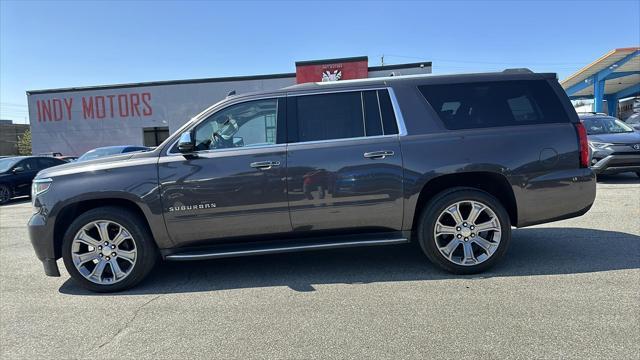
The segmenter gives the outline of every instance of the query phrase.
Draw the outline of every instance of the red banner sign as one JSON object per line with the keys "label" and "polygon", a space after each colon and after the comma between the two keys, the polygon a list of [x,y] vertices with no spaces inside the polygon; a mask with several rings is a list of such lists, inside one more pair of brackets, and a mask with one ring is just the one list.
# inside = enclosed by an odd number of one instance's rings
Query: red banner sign
{"label": "red banner sign", "polygon": [[357,58],[357,60],[351,60],[337,61],[327,60],[327,62],[320,61],[306,62],[300,62],[296,63],[296,79],[297,83],[333,81],[364,78],[368,78],[368,59]]}

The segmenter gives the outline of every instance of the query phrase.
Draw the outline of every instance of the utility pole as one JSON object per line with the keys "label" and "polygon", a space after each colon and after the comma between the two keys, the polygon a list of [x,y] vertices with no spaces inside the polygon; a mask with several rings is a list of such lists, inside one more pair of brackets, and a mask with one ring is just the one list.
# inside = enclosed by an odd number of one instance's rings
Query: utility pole
{"label": "utility pole", "polygon": [[381,66],[384,66],[384,53],[381,57]]}

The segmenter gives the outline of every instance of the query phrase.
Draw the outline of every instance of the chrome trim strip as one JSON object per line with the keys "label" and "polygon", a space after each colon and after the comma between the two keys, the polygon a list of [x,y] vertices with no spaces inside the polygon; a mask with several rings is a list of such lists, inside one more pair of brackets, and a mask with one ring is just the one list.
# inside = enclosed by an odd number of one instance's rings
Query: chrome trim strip
{"label": "chrome trim strip", "polygon": [[407,131],[402,113],[399,106],[394,90],[390,87],[386,88],[388,89],[397,124],[398,126],[399,135],[401,136],[405,136],[407,135]]}
{"label": "chrome trim strip", "polygon": [[277,247],[265,249],[232,251],[226,252],[216,252],[197,254],[172,254],[165,257],[166,260],[181,261],[210,259],[258,255],[282,253],[300,251],[344,248],[362,246],[366,246],[387,245],[405,243],[410,241],[405,238],[399,238],[393,239],[362,241],[338,242],[324,244],[304,245]]}

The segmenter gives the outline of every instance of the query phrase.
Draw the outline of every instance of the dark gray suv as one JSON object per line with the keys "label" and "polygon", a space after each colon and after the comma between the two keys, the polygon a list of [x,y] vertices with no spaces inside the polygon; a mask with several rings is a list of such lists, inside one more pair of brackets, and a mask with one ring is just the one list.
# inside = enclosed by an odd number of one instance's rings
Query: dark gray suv
{"label": "dark gray suv", "polygon": [[445,76],[410,76],[299,85],[275,91],[229,97],[202,112],[153,151],[65,165],[40,172],[33,184],[34,214],[29,222],[30,238],[47,276],[59,276],[56,259],[62,258],[69,273],[80,285],[95,291],[118,291],[140,283],[159,259],[181,261],[359,246],[389,245],[417,241],[433,264],[456,274],[480,273],[500,260],[508,249],[512,226],[521,227],[578,216],[588,211],[595,198],[595,175],[589,168],[589,152],[585,130],[554,74],[535,74],[528,71],[507,71],[500,73]]}

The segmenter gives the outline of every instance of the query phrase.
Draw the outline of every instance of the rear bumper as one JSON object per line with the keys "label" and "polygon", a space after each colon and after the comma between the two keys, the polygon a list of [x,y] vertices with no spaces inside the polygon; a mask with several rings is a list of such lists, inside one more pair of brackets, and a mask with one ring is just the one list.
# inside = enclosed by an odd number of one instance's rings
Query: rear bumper
{"label": "rear bumper", "polygon": [[640,152],[639,154],[619,155],[609,155],[601,159],[591,166],[591,169],[597,174],[614,174],[626,172],[636,172],[640,171]]}
{"label": "rear bumper", "polygon": [[54,245],[53,226],[46,216],[45,216],[40,213],[37,213],[32,215],[28,223],[28,228],[30,239],[36,255],[42,262],[44,267],[44,271],[47,276],[52,276],[56,277],[60,276],[59,270],[57,265]]}
{"label": "rear bumper", "polygon": [[525,184],[514,189],[516,197],[518,213],[518,220],[517,227],[523,227],[565,219],[583,215],[589,210],[595,200],[596,192],[596,178],[594,172],[588,168],[580,168],[553,172],[529,179]]}

